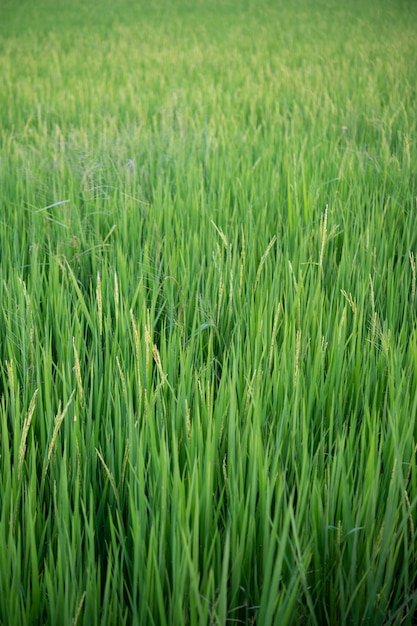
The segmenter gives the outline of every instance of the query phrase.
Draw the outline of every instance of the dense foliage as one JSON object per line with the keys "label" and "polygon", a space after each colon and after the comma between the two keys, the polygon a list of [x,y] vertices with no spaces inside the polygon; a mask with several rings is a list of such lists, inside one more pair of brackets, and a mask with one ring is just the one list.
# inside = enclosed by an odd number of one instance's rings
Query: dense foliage
{"label": "dense foliage", "polygon": [[0,624],[111,624],[199,625],[238,623],[265,625],[412,624],[417,605],[417,327],[416,323],[417,191],[417,4],[412,1],[262,0],[134,1],[3,1],[0,8],[0,401]]}

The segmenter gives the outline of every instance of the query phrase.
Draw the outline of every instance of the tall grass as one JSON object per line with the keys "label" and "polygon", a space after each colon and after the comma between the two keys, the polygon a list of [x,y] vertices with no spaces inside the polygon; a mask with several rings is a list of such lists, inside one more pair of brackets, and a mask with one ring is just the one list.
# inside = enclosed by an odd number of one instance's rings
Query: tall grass
{"label": "tall grass", "polygon": [[291,5],[264,1],[149,3],[30,3],[2,2],[0,25],[1,106],[0,111],[0,624],[6,624],[302,624],[414,624],[417,604],[417,489],[416,162],[417,11],[414,2],[388,0],[372,3],[298,0]]}

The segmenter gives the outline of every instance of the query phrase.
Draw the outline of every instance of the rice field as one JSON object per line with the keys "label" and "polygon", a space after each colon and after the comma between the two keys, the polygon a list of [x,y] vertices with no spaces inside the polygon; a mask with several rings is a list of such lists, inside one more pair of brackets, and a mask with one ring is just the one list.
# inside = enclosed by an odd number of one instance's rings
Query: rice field
{"label": "rice field", "polygon": [[412,625],[417,623],[417,142],[417,4],[412,0],[296,0],[96,1],[0,1],[0,589],[0,625],[254,625],[261,626]]}

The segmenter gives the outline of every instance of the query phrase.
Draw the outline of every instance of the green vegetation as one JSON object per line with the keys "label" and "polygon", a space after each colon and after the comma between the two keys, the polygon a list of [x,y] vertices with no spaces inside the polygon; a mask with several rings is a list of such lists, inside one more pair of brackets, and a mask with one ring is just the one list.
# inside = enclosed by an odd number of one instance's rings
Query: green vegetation
{"label": "green vegetation", "polygon": [[203,625],[225,624],[290,625],[413,624],[417,610],[417,299],[416,288],[417,238],[417,6],[414,1],[260,0],[96,1],[3,0],[0,9],[0,420],[0,624],[119,625]]}

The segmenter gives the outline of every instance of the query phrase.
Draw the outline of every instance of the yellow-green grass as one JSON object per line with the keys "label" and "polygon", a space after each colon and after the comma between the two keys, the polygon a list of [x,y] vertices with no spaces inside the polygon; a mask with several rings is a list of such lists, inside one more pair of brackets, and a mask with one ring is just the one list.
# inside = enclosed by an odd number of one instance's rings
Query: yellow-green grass
{"label": "yellow-green grass", "polygon": [[416,323],[417,5],[411,1],[238,1],[68,2],[3,0],[0,9],[0,373],[0,624],[141,624],[374,625],[415,623],[417,600],[417,328]]}

